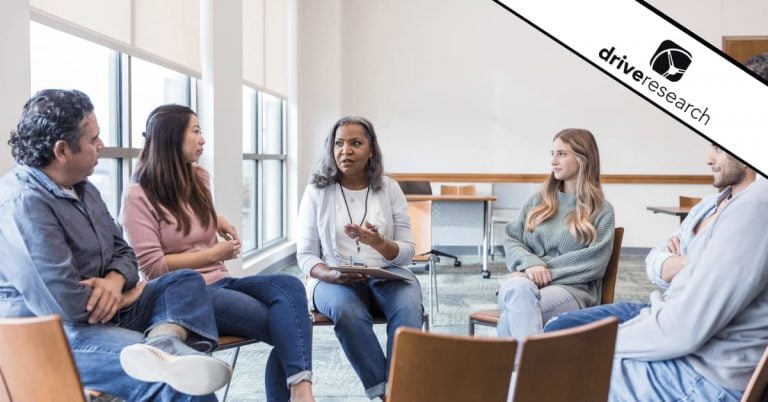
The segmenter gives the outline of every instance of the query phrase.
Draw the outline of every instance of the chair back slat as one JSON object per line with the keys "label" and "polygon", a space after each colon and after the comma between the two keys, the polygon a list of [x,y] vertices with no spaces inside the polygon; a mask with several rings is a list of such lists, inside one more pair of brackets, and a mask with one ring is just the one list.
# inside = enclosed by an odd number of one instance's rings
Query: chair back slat
{"label": "chair back slat", "polygon": [[60,401],[64,402],[85,401],[85,395],[72,353],[58,316],[0,319],[0,369],[7,396],[14,401]]}
{"label": "chair back slat", "polygon": [[571,402],[575,400],[595,402],[606,401],[608,397],[618,321],[614,316],[591,324],[569,329],[531,336],[524,339],[514,392],[514,402],[546,401],[551,402]]}
{"label": "chair back slat", "polygon": [[415,249],[415,254],[418,255],[430,252],[432,248],[431,239],[431,201],[410,201],[408,204],[408,210],[414,239]]}
{"label": "chair back slat", "polygon": [[472,185],[458,185],[460,186],[452,185],[441,185],[440,190],[441,195],[476,195],[476,187],[473,183]]}
{"label": "chair back slat", "polygon": [[467,401],[506,402],[509,384],[514,364],[517,342],[511,339],[485,338],[476,338],[464,336],[427,333],[411,328],[399,328],[396,334],[390,376],[388,402],[422,402],[427,401],[458,402]]}
{"label": "chair back slat", "polygon": [[761,402],[767,400],[766,396],[768,389],[768,347],[763,354],[748,384],[742,397],[741,402]]}
{"label": "chair back slat", "polygon": [[602,279],[601,296],[601,304],[609,304],[613,303],[615,290],[615,286],[617,278],[624,231],[624,227],[616,227],[615,230],[612,253]]}

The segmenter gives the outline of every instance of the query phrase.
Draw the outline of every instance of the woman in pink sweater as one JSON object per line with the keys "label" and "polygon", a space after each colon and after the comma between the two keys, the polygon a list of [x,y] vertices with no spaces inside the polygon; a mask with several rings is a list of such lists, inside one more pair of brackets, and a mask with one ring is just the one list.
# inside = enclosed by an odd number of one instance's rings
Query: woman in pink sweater
{"label": "woman in pink sweater", "polygon": [[217,214],[213,205],[208,173],[196,165],[205,144],[196,114],[188,107],[177,105],[164,105],[155,109],[148,118],[145,135],[146,139],[133,179],[125,194],[121,219],[126,239],[135,250],[141,272],[151,279],[172,271],[185,268],[195,269],[203,275],[211,296],[219,333],[257,339],[274,346],[266,365],[266,393],[269,401],[314,401],[311,386],[312,331],[304,286],[298,278],[287,275],[254,275],[241,278],[231,278],[223,261],[236,258],[240,250],[240,240],[235,228],[227,219]]}

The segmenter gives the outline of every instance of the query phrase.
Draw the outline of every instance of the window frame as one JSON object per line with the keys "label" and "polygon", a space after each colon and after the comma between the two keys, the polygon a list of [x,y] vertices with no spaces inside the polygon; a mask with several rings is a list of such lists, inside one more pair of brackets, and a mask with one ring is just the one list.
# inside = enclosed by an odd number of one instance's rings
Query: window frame
{"label": "window frame", "polygon": [[[114,133],[114,144],[104,148],[97,159],[104,160],[116,160],[116,171],[114,187],[116,194],[110,194],[106,197],[114,196],[115,205],[107,205],[110,209],[114,206],[113,217],[117,219],[122,207],[122,196],[133,173],[134,163],[138,158],[142,149],[133,145],[132,132],[132,117],[133,113],[132,96],[132,64],[134,58],[140,59],[144,62],[173,71],[183,76],[184,84],[186,93],[182,96],[193,110],[197,110],[197,79],[185,72],[175,70],[171,67],[125,53],[77,34],[44,23],[30,20],[30,30],[34,29],[32,24],[37,24],[46,28],[88,43],[92,43],[109,49],[112,54],[109,64],[109,89],[109,105],[110,127],[106,128],[110,133]],[[30,52],[36,51],[31,42]],[[62,74],[63,81],[66,81],[66,74]]]}
{"label": "window frame", "polygon": [[[243,113],[250,113],[253,118],[253,122],[250,126],[254,128],[252,132],[247,134],[251,136],[249,140],[254,146],[254,150],[250,152],[244,149],[243,156],[243,161],[255,161],[255,170],[254,175],[256,183],[250,194],[255,201],[254,226],[254,248],[244,251],[244,258],[250,258],[287,241],[287,124],[287,102],[285,98],[248,85],[243,85],[243,88],[251,91],[251,95],[255,97],[254,110],[248,110],[243,106]],[[265,241],[266,226],[264,216],[269,211],[265,211],[265,172],[264,161],[280,161],[279,194],[279,203],[281,212],[279,222],[279,236]],[[273,98],[279,102],[280,108],[280,153],[264,153],[263,137],[265,128],[265,95]]]}

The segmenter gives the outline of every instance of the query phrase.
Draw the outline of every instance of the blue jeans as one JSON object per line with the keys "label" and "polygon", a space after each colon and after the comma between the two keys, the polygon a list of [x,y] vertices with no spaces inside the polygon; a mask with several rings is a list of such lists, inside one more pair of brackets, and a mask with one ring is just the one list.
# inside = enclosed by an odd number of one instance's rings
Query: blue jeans
{"label": "blue jeans", "polygon": [[304,285],[298,278],[287,275],[254,275],[241,278],[225,278],[208,286],[212,300],[219,333],[256,339],[274,346],[268,358],[265,374],[267,400],[285,402],[290,400],[290,385],[311,379],[312,359],[312,328]]}
{"label": "blue jeans", "polygon": [[[397,267],[386,267],[390,271],[409,276],[411,280],[389,280],[373,279],[348,285],[334,284],[320,281],[314,291],[314,303],[317,311],[327,316],[333,321],[335,333],[350,363],[365,387],[366,396],[371,399],[385,394],[389,367],[395,333],[398,327],[420,328],[423,323],[423,311],[420,286],[415,276],[408,270]],[[373,330],[372,311],[376,312],[380,311],[387,319],[387,350],[385,356]]]}
{"label": "blue jeans", "polygon": [[711,382],[698,373],[682,358],[672,360],[656,361],[641,361],[629,359],[615,358],[613,367],[609,398],[609,402],[632,402],[636,401],[651,402],[679,401],[694,402],[738,402],[744,392],[723,388]]}
{"label": "blue jeans", "polygon": [[182,394],[163,383],[152,383],[140,381],[128,376],[122,369],[119,356],[123,347],[143,342],[146,333],[160,323],[175,323],[187,329],[189,333],[187,343],[206,352],[217,344],[218,337],[210,298],[205,290],[205,283],[199,273],[191,270],[180,270],[165,275],[149,282],[138,300],[131,306],[118,312],[110,324],[76,324],[68,323],[64,325],[83,384],[87,388],[97,390],[130,401],[216,401],[215,395],[193,396]]}
{"label": "blue jeans", "polygon": [[499,307],[502,311],[497,327],[498,334],[502,337],[511,337],[521,340],[530,335],[541,333],[543,329],[543,323],[553,316],[568,311],[576,310],[580,307],[574,297],[564,288],[554,285],[546,286],[539,289],[535,283],[526,277],[510,277],[501,284],[498,296]]}
{"label": "blue jeans", "polygon": [[623,323],[637,316],[643,308],[651,306],[649,304],[620,302],[620,303],[609,304],[596,306],[581,310],[563,313],[559,315],[547,322],[544,328],[544,332],[548,332],[570,328],[594,322],[609,317],[618,317],[619,323]]}

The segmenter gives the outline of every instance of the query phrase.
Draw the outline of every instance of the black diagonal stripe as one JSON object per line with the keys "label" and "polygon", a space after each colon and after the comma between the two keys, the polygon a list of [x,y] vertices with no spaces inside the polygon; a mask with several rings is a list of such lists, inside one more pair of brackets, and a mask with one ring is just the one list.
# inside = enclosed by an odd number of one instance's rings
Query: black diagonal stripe
{"label": "black diagonal stripe", "polygon": [[[615,81],[636,94],[658,109],[670,116],[709,142],[728,152],[740,161],[764,177],[768,178],[768,175],[757,169],[753,165],[746,161],[686,122],[682,119],[654,102],[651,99],[618,78],[609,73],[606,69],[598,65],[590,59],[575,50],[562,41],[543,29],[521,14],[507,6],[499,0],[492,0],[497,4],[568,50],[605,74]],[[634,0],[685,33],[689,36],[716,53],[729,62],[750,75],[757,80],[759,84],[767,85],[768,83],[756,74],[748,69],[742,64],[735,60],[718,49],[671,18],[642,0]]]}

